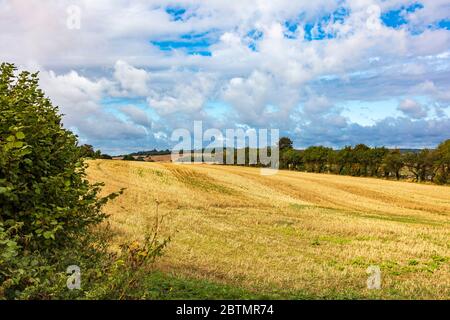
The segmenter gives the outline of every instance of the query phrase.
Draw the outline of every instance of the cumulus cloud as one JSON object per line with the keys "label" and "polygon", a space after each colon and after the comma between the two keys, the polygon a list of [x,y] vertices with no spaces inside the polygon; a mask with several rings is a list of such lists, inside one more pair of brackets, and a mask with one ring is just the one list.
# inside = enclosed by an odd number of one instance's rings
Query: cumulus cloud
{"label": "cumulus cloud", "polygon": [[[0,60],[14,62],[24,68],[40,69],[42,87],[65,114],[64,123],[79,133],[82,138],[109,150],[138,148],[140,144],[154,143],[167,147],[171,129],[195,120],[203,120],[214,126],[278,127],[286,134],[295,135],[299,143],[353,143],[352,135],[362,139],[370,134],[377,143],[389,144],[402,137],[406,145],[411,138],[418,144],[431,145],[438,139],[448,138],[449,132],[442,124],[448,123],[450,76],[450,31],[438,23],[449,19],[448,0],[420,0],[414,10],[408,8],[416,3],[408,0],[324,0],[230,1],[216,0],[208,1],[180,0],[169,3],[157,0],[119,1],[62,0],[57,2],[0,0],[0,42],[5,44],[0,52]],[[357,101],[362,105],[371,101],[400,101],[390,115],[374,106],[367,110],[367,116],[375,115],[386,120],[367,127],[349,120],[338,106]],[[79,29],[67,28],[67,22],[70,14],[67,10],[70,5],[78,6],[81,12]],[[225,117],[207,109],[210,102],[227,106]],[[397,13],[402,23],[394,26],[385,21],[386,13]],[[416,137],[418,125],[427,127],[438,124],[443,130],[439,133],[431,129]],[[184,9],[175,14],[173,8]],[[396,113],[406,117],[394,118]]]}
{"label": "cumulus cloud", "polygon": [[142,126],[146,128],[151,128],[151,120],[146,112],[140,108],[136,107],[132,105],[125,105],[127,106],[120,107],[120,111],[127,116],[127,118],[135,124]]}
{"label": "cumulus cloud", "polygon": [[148,85],[149,86],[150,75],[146,70],[136,68],[130,65],[124,61],[120,60],[115,63],[114,77],[120,85],[121,89],[125,90],[126,94],[133,95],[141,96],[145,96],[149,91]]}
{"label": "cumulus cloud", "polygon": [[[82,142],[87,143],[109,141],[112,143],[122,140],[133,139],[147,139],[148,133],[143,128],[134,125],[132,121],[126,121],[122,120],[116,115],[105,110],[101,102],[114,85],[111,81],[101,78],[97,80],[91,80],[73,71],[66,74],[57,75],[51,71],[49,72],[42,72],[40,76],[40,83],[46,94],[50,97],[54,104],[59,106],[61,111],[64,115],[63,122],[65,126],[73,130],[79,135]],[[134,123],[142,125],[145,118],[137,116],[136,111],[125,107],[124,112],[130,116]]]}
{"label": "cumulus cloud", "polygon": [[398,110],[402,112],[406,115],[412,118],[417,119],[425,118],[427,115],[427,110],[426,106],[423,105],[412,99],[404,99],[399,103]]}
{"label": "cumulus cloud", "polygon": [[201,111],[214,85],[214,80],[208,74],[185,72],[179,74],[174,73],[169,86],[163,85],[157,88],[153,88],[147,99],[148,105],[162,115],[169,115],[182,112],[189,113],[197,113]]}
{"label": "cumulus cloud", "polygon": [[263,116],[264,111],[268,103],[269,103],[268,98],[273,87],[271,83],[272,79],[269,76],[258,71],[254,71],[248,78],[237,77],[230,79],[223,92],[223,99],[239,111],[240,118],[245,122],[255,121],[257,119]]}
{"label": "cumulus cloud", "polygon": [[325,113],[329,111],[333,108],[333,104],[332,103],[327,97],[323,96],[324,95],[320,96],[313,95],[308,99],[304,105],[303,112],[307,115],[314,115],[321,114]]}
{"label": "cumulus cloud", "polygon": [[45,71],[40,73],[40,84],[48,96],[52,99],[53,103],[59,106],[63,114],[65,114],[64,121],[69,127],[77,127],[85,119],[102,111],[99,102],[112,85],[110,81],[104,78],[96,80],[92,80],[80,75],[75,71],[71,71],[65,74],[58,75],[51,71],[47,72]]}

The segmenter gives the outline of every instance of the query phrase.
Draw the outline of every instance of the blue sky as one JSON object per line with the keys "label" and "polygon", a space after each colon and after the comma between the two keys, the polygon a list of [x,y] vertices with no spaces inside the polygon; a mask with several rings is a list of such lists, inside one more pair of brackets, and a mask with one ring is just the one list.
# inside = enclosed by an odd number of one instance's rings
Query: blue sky
{"label": "blue sky", "polygon": [[[248,1],[166,1],[148,0],[107,2],[82,0],[53,2],[0,0],[0,41],[11,44],[1,49],[0,60],[16,63],[20,68],[40,71],[42,88],[64,114],[64,124],[79,134],[81,143],[89,143],[111,154],[174,146],[169,136],[177,128],[192,129],[193,121],[202,120],[205,128],[279,128],[282,134],[291,137],[297,147],[319,144],[335,147],[359,143],[392,147],[432,147],[441,141],[450,138],[450,0],[388,0]],[[69,8],[74,5],[79,9],[80,17],[71,17]],[[79,21],[77,27],[73,28],[73,21]]]}

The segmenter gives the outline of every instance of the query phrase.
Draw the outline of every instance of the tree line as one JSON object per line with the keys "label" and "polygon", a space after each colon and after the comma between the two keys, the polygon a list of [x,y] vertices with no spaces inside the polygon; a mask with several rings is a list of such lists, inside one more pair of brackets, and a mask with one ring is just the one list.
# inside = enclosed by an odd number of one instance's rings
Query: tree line
{"label": "tree line", "polygon": [[[440,143],[436,149],[423,149],[419,150],[401,149],[389,149],[385,147],[370,147],[364,144],[359,144],[355,146],[347,146],[338,150],[323,146],[312,146],[302,150],[294,149],[292,140],[287,137],[281,137],[277,146],[279,150],[279,169],[318,173],[328,173],[342,175],[383,178],[400,180],[406,179],[418,182],[430,182],[438,184],[445,184],[450,183],[450,139]],[[245,147],[243,151],[245,156],[243,163],[239,163],[237,155],[239,150],[232,148],[226,148],[218,150],[211,150],[212,158],[207,158],[204,153],[206,149],[196,152],[192,149],[185,158],[180,158],[178,162],[212,162],[247,166],[264,167],[260,162],[260,149],[251,149],[256,151],[256,162],[250,158],[250,147]],[[234,161],[227,163],[227,156],[230,152],[234,154]],[[271,148],[266,151],[270,156]]]}
{"label": "tree line", "polygon": [[399,149],[390,149],[383,147],[370,147],[364,144],[359,144],[353,147],[347,146],[339,150],[335,150],[331,148],[322,146],[311,146],[304,150],[297,150],[293,148],[292,141],[288,138],[284,137],[279,140],[280,156],[279,167],[285,169],[319,173],[329,173],[354,176],[392,178],[397,180],[404,179],[411,179],[417,182],[423,182],[427,181],[439,184],[445,184],[450,182],[450,139],[443,142],[435,149],[423,149],[416,152],[403,152]]}

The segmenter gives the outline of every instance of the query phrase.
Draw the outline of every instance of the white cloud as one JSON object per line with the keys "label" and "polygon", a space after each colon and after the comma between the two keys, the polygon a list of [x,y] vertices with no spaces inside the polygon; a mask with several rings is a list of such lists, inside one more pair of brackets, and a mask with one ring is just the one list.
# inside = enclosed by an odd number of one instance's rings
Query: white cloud
{"label": "white cloud", "polygon": [[66,118],[70,122],[72,118],[87,116],[99,110],[97,104],[108,90],[112,87],[112,83],[104,78],[97,80],[91,80],[86,77],[79,75],[75,70],[65,74],[57,75],[52,71],[48,72],[44,71],[40,73],[40,83],[44,90],[50,97],[55,104],[60,106],[62,112],[67,115]]}
{"label": "white cloud", "polygon": [[[25,68],[40,68],[43,88],[66,115],[64,121],[69,126],[78,129],[88,139],[99,139],[103,124],[96,129],[91,118],[116,125],[115,136],[118,140],[152,133],[143,127],[166,133],[182,121],[207,118],[213,124],[215,115],[204,111],[209,101],[217,101],[231,106],[226,125],[246,124],[257,126],[277,126],[286,131],[294,131],[296,121],[311,121],[317,125],[321,123],[331,126],[318,131],[336,134],[350,125],[336,105],[349,100],[370,101],[421,95],[430,106],[436,105],[436,117],[445,117],[444,109],[448,107],[450,82],[450,30],[428,27],[449,16],[449,0],[420,0],[424,7],[413,12],[401,12],[408,24],[395,28],[386,27],[370,7],[377,4],[383,11],[405,7],[414,3],[409,0],[349,0],[345,1],[325,0],[230,1],[218,0],[203,1],[187,0],[171,1],[170,5],[187,9],[181,20],[174,19],[165,10],[169,3],[156,0],[147,1],[63,0],[59,2],[30,0],[0,0],[0,42],[4,44],[0,53],[0,60],[14,62]],[[416,101],[405,98],[397,109],[415,121],[427,116],[427,108]],[[78,31],[66,28],[68,5],[78,5],[81,10],[81,27]],[[305,41],[306,25],[312,26],[316,37],[326,33],[322,40]],[[111,108],[103,104],[103,100],[112,97],[124,99],[122,106]],[[342,5],[349,13],[342,20],[322,17],[332,15]],[[160,50],[154,41],[173,41],[174,50]],[[133,107],[126,97],[148,102],[146,106]],[[210,52],[206,56],[189,54],[197,50]],[[184,48],[176,45],[190,40],[192,45]],[[149,119],[147,114],[158,114],[158,119]],[[289,30],[288,22],[297,26],[295,30]],[[414,128],[399,123],[393,122],[403,128]],[[106,138],[98,143],[109,144]],[[255,31],[260,37],[251,37]]]}
{"label": "white cloud", "polygon": [[195,114],[201,111],[214,85],[214,80],[210,75],[199,73],[173,73],[172,76],[174,77],[170,83],[170,87],[162,86],[158,88],[153,88],[147,99],[147,101],[150,107],[155,109],[160,115],[168,115],[181,112],[191,113]]}
{"label": "white cloud", "polygon": [[146,70],[136,68],[130,65],[126,61],[118,60],[115,65],[114,77],[120,84],[121,88],[125,90],[127,94],[140,96],[144,96],[148,94],[149,90],[148,86],[149,86],[150,75]]}
{"label": "white cloud", "polygon": [[413,99],[405,99],[400,102],[400,103],[398,107],[398,110],[402,112],[406,115],[412,118],[417,119],[425,118],[427,115],[427,108]]}
{"label": "white cloud", "polygon": [[227,102],[233,106],[238,111],[243,122],[253,122],[258,119],[262,119],[264,110],[269,102],[270,91],[274,88],[270,76],[259,71],[255,71],[246,79],[240,77],[232,78],[224,89],[222,97]]}
{"label": "white cloud", "polygon": [[316,114],[321,114],[326,113],[333,108],[333,104],[332,103],[327,97],[323,96],[318,96],[312,95],[307,101],[304,105],[303,112],[308,115],[309,114],[315,115]]}
{"label": "white cloud", "polygon": [[[40,75],[41,86],[48,95],[54,104],[60,106],[60,110],[64,115],[63,121],[65,126],[75,131],[83,141],[102,139],[113,141],[119,139],[144,137],[148,134],[143,128],[137,127],[131,122],[127,122],[120,119],[112,113],[106,111],[102,106],[101,101],[115,84],[103,78],[94,81],[80,75],[76,72],[72,71],[66,74],[58,75],[51,71],[47,72],[43,71]],[[127,113],[130,114],[129,108]]]}
{"label": "white cloud", "polygon": [[439,102],[443,102],[447,104],[450,104],[450,91],[448,86],[445,88],[438,88],[433,81],[428,80],[423,82],[422,82],[415,86],[412,91],[431,96],[432,97]]}
{"label": "white cloud", "polygon": [[128,117],[132,122],[136,124],[150,129],[151,127],[151,120],[147,113],[142,109],[132,105],[127,105],[120,108],[120,111]]}

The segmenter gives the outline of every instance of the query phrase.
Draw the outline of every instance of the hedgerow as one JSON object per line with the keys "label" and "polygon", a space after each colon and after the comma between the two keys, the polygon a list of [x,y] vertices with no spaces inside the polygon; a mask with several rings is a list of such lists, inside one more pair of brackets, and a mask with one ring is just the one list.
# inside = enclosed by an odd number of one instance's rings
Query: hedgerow
{"label": "hedgerow", "polygon": [[[86,177],[86,165],[75,134],[64,128],[59,111],[39,87],[37,73],[19,72],[13,64],[1,63],[0,68],[0,277],[0,299],[58,299],[62,298],[105,297],[101,288],[107,288],[108,298],[120,298],[126,296],[120,288],[121,281],[126,283],[127,279],[118,280],[120,275],[127,274],[124,270],[136,270],[136,266],[126,262],[137,260],[133,256],[139,255],[140,267],[160,254],[166,243],[156,239],[135,245],[135,250],[125,245],[120,253],[111,253],[108,249],[109,231],[105,231],[103,224],[107,216],[102,209],[106,203],[119,195],[124,190],[101,197],[101,183],[91,184]],[[82,271],[85,286],[80,291],[69,291],[66,286],[66,267],[72,264],[78,265]]]}

